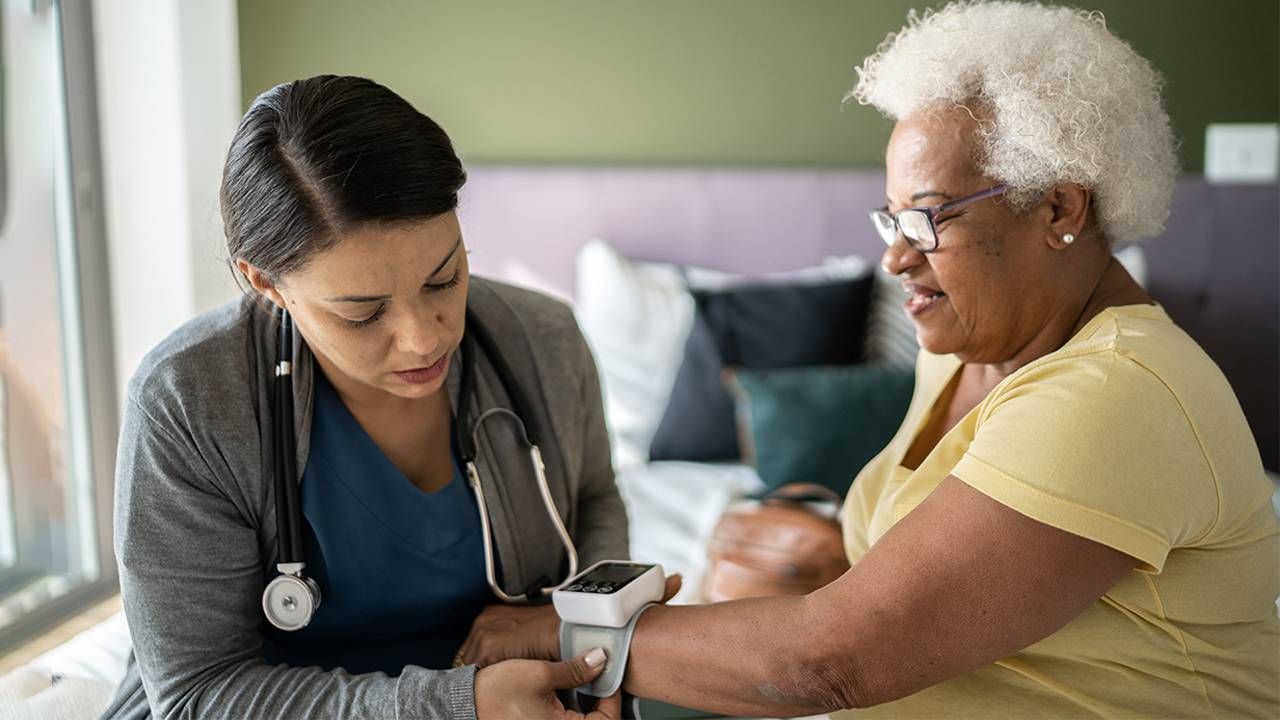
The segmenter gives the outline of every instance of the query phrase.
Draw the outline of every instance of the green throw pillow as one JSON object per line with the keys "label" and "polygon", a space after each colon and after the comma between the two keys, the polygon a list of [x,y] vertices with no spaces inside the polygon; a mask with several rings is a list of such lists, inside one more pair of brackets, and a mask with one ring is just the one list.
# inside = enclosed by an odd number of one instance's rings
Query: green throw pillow
{"label": "green throw pillow", "polygon": [[821,483],[844,496],[858,472],[892,439],[906,413],[913,392],[914,374],[911,369],[864,364],[848,366],[799,368],[771,370],[741,370],[730,374],[727,383],[735,397],[741,438],[747,459],[752,461],[759,475],[771,489],[792,482]]}

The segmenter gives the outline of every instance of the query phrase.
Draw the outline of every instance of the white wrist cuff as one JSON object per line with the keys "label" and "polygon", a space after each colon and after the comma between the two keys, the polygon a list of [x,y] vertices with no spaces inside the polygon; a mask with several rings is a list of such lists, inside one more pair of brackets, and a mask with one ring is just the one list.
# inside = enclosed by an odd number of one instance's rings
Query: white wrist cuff
{"label": "white wrist cuff", "polygon": [[595,648],[603,648],[608,656],[604,670],[596,679],[577,688],[579,692],[601,698],[610,696],[621,687],[634,631],[639,618],[645,610],[657,604],[652,602],[641,606],[622,628],[578,624],[562,620],[560,631],[561,659],[571,659]]}

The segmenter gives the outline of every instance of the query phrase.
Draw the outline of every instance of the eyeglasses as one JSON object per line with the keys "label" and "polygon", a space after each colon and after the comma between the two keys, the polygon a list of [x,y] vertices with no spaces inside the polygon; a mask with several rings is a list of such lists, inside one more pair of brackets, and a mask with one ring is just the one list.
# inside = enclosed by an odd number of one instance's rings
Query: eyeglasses
{"label": "eyeglasses", "polygon": [[891,214],[886,207],[870,211],[870,216],[874,226],[886,245],[892,246],[896,242],[898,231],[904,236],[911,247],[922,253],[930,253],[938,248],[938,238],[935,219],[938,215],[965,205],[1002,194],[1008,189],[1003,183],[977,193],[930,207],[906,208]]}

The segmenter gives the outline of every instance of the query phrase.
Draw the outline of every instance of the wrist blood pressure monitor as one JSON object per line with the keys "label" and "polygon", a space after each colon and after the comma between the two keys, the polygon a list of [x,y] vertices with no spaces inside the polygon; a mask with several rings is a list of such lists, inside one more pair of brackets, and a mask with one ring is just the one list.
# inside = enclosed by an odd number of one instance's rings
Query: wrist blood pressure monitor
{"label": "wrist blood pressure monitor", "polygon": [[608,697],[621,686],[634,627],[641,613],[650,605],[661,601],[665,586],[665,577],[661,565],[619,561],[600,561],[552,593],[553,604],[562,622],[560,633],[561,658],[569,659],[597,647],[605,649],[608,657],[604,671],[593,681],[578,688],[580,692],[598,697]]}

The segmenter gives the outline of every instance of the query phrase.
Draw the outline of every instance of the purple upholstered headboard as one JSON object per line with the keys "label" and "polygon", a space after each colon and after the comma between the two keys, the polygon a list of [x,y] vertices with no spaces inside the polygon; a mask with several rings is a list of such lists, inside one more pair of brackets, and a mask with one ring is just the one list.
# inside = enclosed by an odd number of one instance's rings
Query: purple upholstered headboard
{"label": "purple upholstered headboard", "polygon": [[[834,170],[533,168],[472,165],[462,196],[461,213],[474,271],[572,299],[575,254],[589,238],[604,238],[628,257],[694,265],[747,274],[786,270],[812,265],[827,256],[857,254],[876,260],[883,247],[868,223],[866,210],[884,203],[883,174],[873,171]],[[1268,468],[1280,470],[1280,194],[1276,185],[1215,186],[1194,175],[1179,180],[1166,233],[1146,246],[1150,292],[1221,366],[1241,401]]]}

